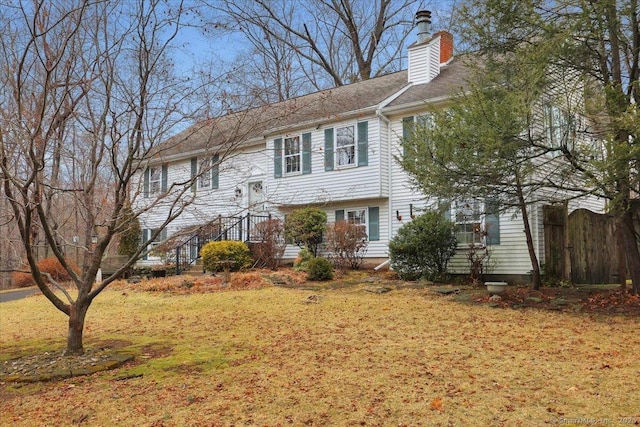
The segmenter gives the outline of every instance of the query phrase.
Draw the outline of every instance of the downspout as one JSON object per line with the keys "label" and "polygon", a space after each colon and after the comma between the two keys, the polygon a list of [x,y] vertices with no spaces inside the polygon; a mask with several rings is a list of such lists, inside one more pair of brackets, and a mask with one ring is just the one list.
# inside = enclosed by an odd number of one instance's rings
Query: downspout
{"label": "downspout", "polygon": [[[391,153],[392,147],[391,139],[392,135],[391,128],[391,120],[386,117],[382,112],[383,105],[380,105],[376,110],[376,115],[381,121],[385,123],[387,131],[387,163],[388,169],[387,173],[388,197],[387,209],[388,233],[387,241],[391,241],[392,229],[392,218],[391,218],[393,194],[392,175],[392,157]],[[381,264],[375,267],[374,270],[376,271],[389,264],[390,260],[388,259]],[[380,180],[382,183],[382,171],[380,171]]]}

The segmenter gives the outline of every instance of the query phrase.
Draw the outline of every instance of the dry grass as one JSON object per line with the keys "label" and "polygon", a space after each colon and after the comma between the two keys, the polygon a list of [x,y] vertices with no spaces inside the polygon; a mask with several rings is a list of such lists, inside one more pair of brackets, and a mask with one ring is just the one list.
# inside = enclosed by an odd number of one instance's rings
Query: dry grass
{"label": "dry grass", "polygon": [[[621,417],[640,418],[639,319],[523,310],[518,311],[463,305],[425,290],[407,289],[380,295],[355,287],[311,292],[270,286],[257,289],[183,295],[131,291],[126,289],[106,291],[95,302],[88,315],[85,339],[88,346],[108,342],[128,342],[127,348],[136,354],[136,362],[116,370],[57,382],[18,387],[8,384],[0,385],[0,424],[16,426],[83,425],[190,426],[367,425],[372,426],[545,425],[557,421],[569,425],[572,418],[607,419],[617,426]],[[0,313],[0,360],[61,345],[66,332],[65,319],[41,296],[3,304]]]}

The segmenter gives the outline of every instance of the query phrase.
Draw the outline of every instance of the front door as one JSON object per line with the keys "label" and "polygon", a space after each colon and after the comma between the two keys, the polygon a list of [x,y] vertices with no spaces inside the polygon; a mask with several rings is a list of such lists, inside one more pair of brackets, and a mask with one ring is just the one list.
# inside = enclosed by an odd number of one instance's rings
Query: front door
{"label": "front door", "polygon": [[249,208],[251,212],[257,213],[264,212],[265,208],[264,204],[265,200],[265,196],[262,181],[255,181],[253,182],[249,182]]}

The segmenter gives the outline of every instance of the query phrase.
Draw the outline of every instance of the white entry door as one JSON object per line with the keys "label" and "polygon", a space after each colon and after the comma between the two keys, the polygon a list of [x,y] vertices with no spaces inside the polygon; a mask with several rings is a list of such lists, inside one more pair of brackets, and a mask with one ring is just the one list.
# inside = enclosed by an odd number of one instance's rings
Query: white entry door
{"label": "white entry door", "polygon": [[265,208],[264,204],[265,200],[265,195],[263,187],[263,181],[255,181],[253,182],[249,182],[249,209],[253,212],[257,213],[260,212],[264,212]]}

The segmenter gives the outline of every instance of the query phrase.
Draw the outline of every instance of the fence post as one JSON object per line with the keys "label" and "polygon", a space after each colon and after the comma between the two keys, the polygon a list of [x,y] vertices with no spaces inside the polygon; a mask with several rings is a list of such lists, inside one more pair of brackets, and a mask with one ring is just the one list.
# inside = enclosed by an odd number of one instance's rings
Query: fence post
{"label": "fence post", "polygon": [[180,246],[179,246],[177,247],[176,248],[176,275],[180,275],[181,274],[180,269]]}
{"label": "fence post", "polygon": [[251,219],[251,217],[250,213],[247,213],[247,220],[246,237],[246,241],[249,242],[250,240]]}

